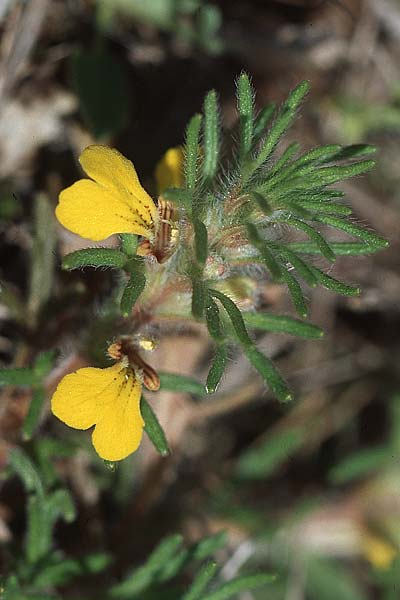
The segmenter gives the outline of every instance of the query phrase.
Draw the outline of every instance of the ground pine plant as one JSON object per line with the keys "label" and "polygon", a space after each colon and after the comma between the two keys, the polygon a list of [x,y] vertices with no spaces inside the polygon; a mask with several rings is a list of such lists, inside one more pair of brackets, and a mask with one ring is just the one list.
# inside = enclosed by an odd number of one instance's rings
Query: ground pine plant
{"label": "ground pine plant", "polygon": [[[143,388],[155,392],[160,389],[185,391],[212,396],[222,380],[232,348],[240,349],[279,403],[291,401],[293,393],[272,361],[257,348],[253,332],[257,330],[286,333],[306,338],[321,338],[322,330],[307,321],[306,288],[320,285],[337,294],[352,296],[359,294],[359,288],[338,280],[327,273],[337,256],[371,254],[387,246],[387,242],[373,232],[355,223],[336,183],[366,173],[374,166],[374,147],[327,145],[302,152],[298,143],[284,144],[284,138],[309,90],[308,81],[299,84],[280,107],[270,105],[256,113],[253,88],[245,72],[237,80],[238,125],[232,152],[224,152],[217,92],[211,90],[205,98],[202,114],[196,114],[187,125],[184,146],[170,149],[156,168],[159,196],[153,199],[143,188],[132,163],[113,148],[100,145],[87,146],[78,160],[86,176],[61,192],[56,210],[57,220],[70,231],[94,242],[96,246],[72,252],[62,259],[62,268],[68,271],[90,267],[113,269],[120,273],[107,305],[112,335],[100,350],[106,360],[63,376],[51,398],[51,412],[70,428],[85,430],[93,427],[92,440],[96,452],[108,465],[118,463],[138,449],[144,430],[162,456],[169,453],[168,442],[149,402],[142,394]],[[58,445],[35,434],[45,394],[43,381],[55,364],[53,354],[40,355],[32,368],[2,370],[1,385],[24,385],[32,388],[32,400],[23,431],[24,439],[36,445],[29,457],[22,448],[12,454],[10,469],[23,479],[30,499],[25,554],[17,560],[16,574],[5,582],[8,598],[21,598],[21,589],[30,589],[29,597],[53,598],[51,587],[69,581],[84,571],[97,572],[107,567],[107,556],[93,555],[74,565],[55,552],[49,561],[52,528],[58,518],[74,519],[73,503],[53,472],[43,469],[43,447],[56,455]],[[153,325],[165,321],[170,324],[194,321],[204,324],[215,352],[206,379],[202,383],[177,374],[158,373],[152,368],[150,350],[163,341],[148,335]],[[171,550],[173,557],[183,540],[173,535],[151,555],[147,564],[106,593],[107,598],[145,598],[144,591],[156,581],[167,582],[164,552]],[[220,586],[209,584],[215,573],[215,563],[204,563],[190,588],[172,597],[184,600],[210,600],[233,597],[241,590],[266,584],[270,575],[250,575]],[[260,309],[260,290],[269,282],[282,284],[290,295],[296,316],[270,314]],[[177,575],[196,551],[183,549],[184,556],[170,577]],[[102,241],[115,233],[119,236],[119,247],[104,247]],[[347,241],[329,241],[336,230],[348,237]]]}

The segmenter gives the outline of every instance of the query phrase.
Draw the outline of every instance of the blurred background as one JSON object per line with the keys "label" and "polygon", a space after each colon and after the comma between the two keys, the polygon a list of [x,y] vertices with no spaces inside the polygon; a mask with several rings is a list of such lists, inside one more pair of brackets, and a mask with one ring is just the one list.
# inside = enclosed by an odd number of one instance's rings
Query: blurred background
{"label": "blurred background", "polygon": [[[60,440],[52,459],[57,476],[72,493],[78,516],[73,522],[57,524],[53,546],[72,559],[89,552],[104,552],[111,560],[99,574],[63,583],[56,598],[101,598],[102,588],[117,580],[126,569],[142,563],[163,536],[180,531],[188,543],[225,530],[225,544],[215,553],[225,579],[233,578],[245,568],[280,574],[267,591],[241,592],[240,600],[394,600],[400,598],[400,273],[399,269],[400,209],[400,0],[63,0],[0,1],[0,231],[1,239],[0,352],[3,366],[26,367],[40,351],[58,348],[58,362],[46,381],[50,392],[62,374],[82,365],[82,348],[94,357],[105,350],[97,341],[105,336],[104,305],[115,284],[110,271],[60,272],[60,255],[88,245],[53,221],[58,192],[79,177],[77,158],[84,147],[93,142],[112,144],[132,160],[146,189],[155,193],[154,169],[167,148],[182,144],[186,122],[202,105],[205,93],[213,87],[219,94],[226,133],[235,125],[235,79],[243,69],[251,75],[259,108],[272,101],[280,102],[299,81],[309,78],[312,92],[285,141],[299,140],[302,145],[369,143],[378,146],[378,164],[371,174],[342,185],[358,223],[369,224],[392,244],[375,256],[339,258],[332,272],[346,281],[362,285],[360,298],[343,298],[322,289],[310,292],[311,321],[326,330],[323,341],[304,341],[271,334],[259,338],[259,346],[274,359],[295,390],[297,400],[289,406],[278,405],[240,356],[231,356],[231,367],[217,398],[201,401],[195,396],[162,392],[151,400],[174,451],[169,458],[159,458],[149,443],[111,472],[96,457],[85,434],[67,430],[44,410],[40,432],[42,439]],[[155,367],[204,379],[210,352],[203,330],[166,331],[152,363]],[[17,476],[4,476],[0,488],[0,555],[3,573],[7,573],[26,529],[26,492]],[[10,449],[20,444],[20,431],[30,398],[29,390],[9,386],[0,391],[0,463],[5,470]],[[265,288],[264,303],[272,312],[291,314],[285,288],[271,284]],[[144,599],[178,598],[174,590],[161,588],[140,595]]]}

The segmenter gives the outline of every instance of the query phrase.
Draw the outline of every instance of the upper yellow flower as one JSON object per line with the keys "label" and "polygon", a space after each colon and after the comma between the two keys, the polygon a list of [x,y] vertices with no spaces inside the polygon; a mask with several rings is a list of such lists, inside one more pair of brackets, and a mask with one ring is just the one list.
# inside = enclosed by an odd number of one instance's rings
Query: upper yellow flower
{"label": "upper yellow flower", "polygon": [[111,461],[118,461],[124,459],[138,448],[142,437],[144,422],[140,412],[140,402],[142,386],[133,369],[123,359],[112,366],[104,369],[88,367],[80,369],[64,377],[59,384],[51,400],[51,409],[55,416],[72,428],[85,430],[95,425],[92,437],[94,447],[101,458]]}
{"label": "upper yellow flower", "polygon": [[91,179],[81,179],[61,192],[59,198],[59,203],[56,209],[56,215],[61,224],[71,231],[94,241],[102,240],[115,233],[131,233],[143,236],[153,241],[157,216],[157,209],[152,199],[142,187],[133,164],[116,150],[105,146],[93,145],[86,148],[78,159],[83,169]]}
{"label": "upper yellow flower", "polygon": [[156,167],[155,174],[157,182],[158,190],[160,194],[168,187],[182,187],[184,182],[183,166],[184,160],[184,153],[182,147],[174,147],[167,150],[159,162]]}

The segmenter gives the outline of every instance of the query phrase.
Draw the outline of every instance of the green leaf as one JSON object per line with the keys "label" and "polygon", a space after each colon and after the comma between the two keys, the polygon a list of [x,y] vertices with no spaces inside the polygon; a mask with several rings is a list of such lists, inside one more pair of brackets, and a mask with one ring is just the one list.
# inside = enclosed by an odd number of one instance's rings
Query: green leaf
{"label": "green leaf", "polygon": [[163,568],[165,564],[173,558],[181,546],[183,539],[181,535],[172,535],[162,540],[147,560],[145,564],[126,577],[124,581],[111,588],[110,597],[114,598],[131,600],[136,595],[149,587],[159,571]]}
{"label": "green leaf", "polygon": [[313,266],[310,266],[317,279],[318,283],[327,289],[335,292],[341,295],[346,296],[358,296],[360,293],[360,288],[348,285],[328,275],[319,269]]}
{"label": "green leaf", "polygon": [[297,86],[292,92],[282,107],[272,126],[260,151],[257,157],[253,162],[253,171],[260,167],[270,157],[283,133],[288,129],[294,119],[297,109],[308,92],[310,87],[308,82],[304,81]]}
{"label": "green leaf", "polygon": [[141,399],[141,413],[145,424],[144,429],[157,451],[163,456],[167,456],[171,452],[163,430],[154,412],[149,404],[143,396]]}
{"label": "green leaf", "polygon": [[248,359],[255,369],[259,372],[270,388],[273,394],[282,402],[288,402],[293,400],[293,395],[286,383],[282,378],[279,372],[274,365],[271,360],[253,346],[244,348],[244,351]]}
{"label": "green leaf", "polygon": [[88,249],[78,250],[67,255],[62,260],[62,268],[66,270],[71,270],[84,267],[101,267],[106,268],[108,267],[122,269],[127,261],[127,256],[122,252],[120,250],[107,248],[86,248]]}
{"label": "green leaf", "polygon": [[331,160],[334,161],[350,160],[362,157],[370,154],[374,154],[378,150],[374,146],[366,144],[353,144],[355,145],[350,145],[343,148],[335,155],[333,156]]}
{"label": "green leaf", "polygon": [[78,96],[82,117],[94,135],[98,139],[114,135],[124,128],[129,119],[131,102],[129,82],[122,61],[116,59],[107,49],[104,45],[99,46],[92,50],[78,50],[71,58],[70,64],[73,88]]}
{"label": "green leaf", "polygon": [[47,511],[47,504],[43,498],[36,495],[28,497],[27,510],[27,518],[26,553],[27,559],[30,564],[35,564],[49,552],[52,546],[52,523]]}
{"label": "green leaf", "polygon": [[45,588],[64,585],[74,580],[83,573],[82,565],[76,560],[63,558],[61,561],[55,564],[46,565],[41,568],[34,577],[33,582],[34,586],[38,588]]}
{"label": "green leaf", "polygon": [[123,292],[120,305],[122,317],[128,317],[131,313],[134,305],[144,289],[146,284],[146,279],[144,274],[142,270],[138,268],[138,269],[132,272],[131,273],[128,281]]}
{"label": "green leaf", "polygon": [[344,484],[366,476],[383,469],[385,465],[389,464],[392,454],[390,448],[386,446],[381,447],[367,448],[354,453],[349,457],[339,463],[330,471],[329,475],[330,481],[336,485]]}
{"label": "green leaf", "polygon": [[201,600],[226,600],[235,596],[241,592],[248,591],[259,588],[272,583],[276,580],[276,576],[269,574],[256,574],[252,575],[248,575],[240,576],[224,584],[217,590],[202,597]]}
{"label": "green leaf", "polygon": [[131,257],[135,257],[137,253],[138,240],[138,236],[134,234],[127,233],[119,234],[121,242],[121,249],[124,254]]}
{"label": "green leaf", "polygon": [[0,386],[29,386],[33,385],[37,382],[37,378],[32,369],[24,368],[16,368],[14,369],[0,369]]}
{"label": "green leaf", "polygon": [[354,577],[350,574],[346,568],[341,566],[333,561],[312,556],[308,562],[306,587],[308,596],[312,600],[367,600],[367,597],[359,588]]}
{"label": "green leaf", "polygon": [[203,266],[207,260],[208,252],[208,238],[207,229],[202,221],[196,218],[193,221],[194,235],[195,255],[198,263]]}
{"label": "green leaf", "polygon": [[377,247],[378,249],[385,248],[389,245],[389,242],[378,235],[374,233],[345,220],[333,216],[323,215],[316,215],[313,220],[315,220],[345,232],[351,235],[359,238],[368,245]]}
{"label": "green leaf", "polygon": [[44,390],[40,387],[33,390],[32,394],[32,398],[30,403],[28,412],[25,418],[22,431],[24,440],[30,440],[37,426],[38,426],[42,411],[43,404],[45,400],[46,396]]}
{"label": "green leaf", "polygon": [[268,174],[268,178],[269,180],[272,176],[281,171],[284,166],[298,151],[300,147],[300,143],[294,142],[288,146],[273,166]]}
{"label": "green leaf", "polygon": [[288,316],[275,315],[263,312],[243,313],[244,321],[248,327],[261,330],[269,331],[275,333],[285,333],[307,339],[320,339],[323,337],[324,333],[322,329],[315,325],[298,320]]}
{"label": "green leaf", "polygon": [[191,555],[194,560],[203,560],[207,558],[212,554],[221,548],[226,544],[227,539],[227,535],[226,531],[220,531],[213,535],[207,536],[201,539],[195,544],[193,546],[190,551]]}
{"label": "green leaf", "polygon": [[187,591],[182,598],[182,600],[199,600],[203,592],[207,586],[214,576],[217,570],[217,564],[210,561],[201,567],[200,571],[196,576],[191,586]]}
{"label": "green leaf", "polygon": [[222,343],[217,345],[210,369],[207,376],[206,386],[206,390],[208,394],[215,393],[217,390],[223,375],[225,371],[228,355],[227,346]]}
{"label": "green leaf", "polygon": [[32,461],[22,449],[18,448],[13,448],[10,453],[9,458],[9,463],[11,468],[22,480],[27,492],[35,492],[44,502],[44,491],[40,476]]}
{"label": "green leaf", "polygon": [[217,290],[210,290],[211,295],[219,300],[229,316],[237,338],[251,364],[259,372],[278,399],[285,402],[292,399],[292,394],[276,368],[268,358],[258,351],[248,334],[241,312],[232,300]]}
{"label": "green leaf", "polygon": [[197,171],[199,152],[199,139],[202,116],[199,114],[193,116],[189,123],[186,131],[185,154],[185,167],[184,167],[186,182],[186,186],[187,190],[193,193],[195,189],[197,181]]}
{"label": "green leaf", "polygon": [[308,316],[308,310],[304,298],[302,290],[300,285],[294,276],[287,270],[283,270],[282,273],[283,279],[287,286],[295,308],[297,312],[300,317],[305,318]]}
{"label": "green leaf", "polygon": [[48,518],[52,520],[53,523],[57,521],[61,516],[65,522],[72,523],[76,517],[76,508],[72,497],[69,491],[61,488],[54,491],[48,496],[46,504],[47,504],[47,508]]}
{"label": "green leaf", "polygon": [[197,273],[192,279],[192,314],[194,318],[200,320],[203,318],[207,294],[204,282],[203,280],[197,278]]}
{"label": "green leaf", "polygon": [[260,444],[250,448],[242,453],[237,464],[236,472],[239,477],[249,479],[266,479],[302,445],[306,434],[300,430],[293,429],[288,431],[284,431],[272,435]]}
{"label": "green leaf", "polygon": [[[372,254],[381,249],[376,246],[372,246],[361,242],[330,242],[330,247],[336,256],[357,256],[367,254]],[[321,251],[317,245],[311,242],[297,242],[288,244],[288,247],[293,251],[305,254],[320,255]]]}
{"label": "green leaf", "polygon": [[219,120],[217,95],[214,89],[207,94],[204,103],[203,111],[204,113],[204,133],[203,146],[204,150],[203,171],[203,178],[206,185],[210,185],[214,178],[218,170],[219,152]]}
{"label": "green leaf", "polygon": [[52,289],[55,269],[55,249],[57,241],[55,226],[54,208],[47,195],[40,193],[36,195],[34,205],[34,223],[33,242],[31,252],[31,265],[28,298],[26,310],[28,318],[31,326],[36,324],[39,312],[50,297]]}
{"label": "green leaf", "polygon": [[268,245],[260,236],[258,232],[256,227],[251,222],[246,224],[247,235],[249,240],[252,244],[259,252],[261,257],[271,274],[272,279],[276,281],[282,281],[282,271],[280,266],[273,253],[268,246]]}
{"label": "green leaf", "polygon": [[314,228],[303,221],[289,215],[282,215],[275,218],[276,221],[286,223],[295,228],[299,230],[304,232],[319,248],[323,256],[329,261],[334,262],[336,257],[329,245],[320,233],[315,230]]}
{"label": "green leaf", "polygon": [[50,350],[40,353],[37,357],[34,366],[33,371],[37,379],[37,383],[42,383],[44,377],[48,375],[53,367],[56,355],[56,353],[54,350]]}
{"label": "green leaf", "polygon": [[[281,244],[271,244],[270,243],[271,247],[275,247],[278,254],[283,258],[290,262],[301,278],[311,287],[315,287],[317,284],[316,278],[306,262],[302,260],[299,256],[285,245]],[[289,265],[285,265],[286,270]]]}
{"label": "green leaf", "polygon": [[257,143],[265,134],[266,129],[276,109],[276,105],[277,104],[273,103],[261,109],[254,122],[254,127],[253,138]]}
{"label": "green leaf", "polygon": [[171,373],[159,373],[160,381],[160,390],[188,393],[199,396],[204,396],[206,392],[204,386],[200,382],[193,378],[187,376]]}
{"label": "green leaf", "polygon": [[253,116],[254,94],[249,77],[246,73],[242,73],[239,77],[237,85],[237,97],[239,118],[240,132],[239,160],[242,165],[248,157],[252,148],[253,134]]}

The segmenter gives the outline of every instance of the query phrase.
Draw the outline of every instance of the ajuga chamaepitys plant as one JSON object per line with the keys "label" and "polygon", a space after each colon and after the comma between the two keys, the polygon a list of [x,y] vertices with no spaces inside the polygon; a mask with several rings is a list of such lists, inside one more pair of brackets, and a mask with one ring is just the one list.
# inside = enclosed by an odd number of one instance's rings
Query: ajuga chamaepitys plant
{"label": "ajuga chamaepitys plant", "polygon": [[[63,258],[63,267],[68,270],[88,266],[115,268],[124,272],[124,283],[119,300],[121,318],[115,320],[114,340],[107,351],[114,364],[104,369],[86,368],[65,376],[51,400],[54,414],[72,428],[86,429],[94,425],[93,443],[101,458],[113,461],[122,459],[135,450],[140,442],[143,426],[161,453],[169,452],[166,440],[148,403],[141,396],[142,385],[156,391],[161,380],[141,354],[154,343],[142,336],[144,328],[163,320],[193,319],[205,323],[215,350],[205,386],[206,393],[214,393],[224,373],[230,344],[239,347],[279,401],[287,402],[293,395],[272,361],[258,350],[250,331],[258,329],[315,338],[321,337],[322,330],[306,322],[307,308],[302,285],[314,287],[320,285],[339,294],[350,296],[359,294],[359,288],[337,280],[314,263],[313,256],[322,257],[329,266],[337,256],[372,253],[388,245],[384,239],[350,220],[351,209],[341,201],[345,195],[334,185],[342,180],[365,173],[375,165],[368,157],[375,149],[366,145],[349,146],[328,145],[301,152],[299,144],[293,143],[284,148],[281,142],[309,89],[308,81],[300,83],[280,107],[268,106],[256,114],[254,108],[254,93],[248,76],[243,72],[237,81],[238,135],[235,149],[230,157],[222,156],[220,114],[216,91],[209,92],[204,101],[203,114],[196,114],[188,123],[184,147],[170,149],[156,170],[160,196],[153,200],[141,185],[133,165],[117,151],[103,146],[89,146],[80,157],[81,165],[91,179],[80,180],[62,192],[56,214],[61,223],[73,232],[97,242],[112,234],[120,234],[120,248],[98,247],[76,251]],[[286,285],[298,318],[273,315],[259,310],[258,291],[268,280]],[[349,235],[349,241],[329,241],[332,229]],[[299,241],[293,241],[291,230],[299,233]]]}

